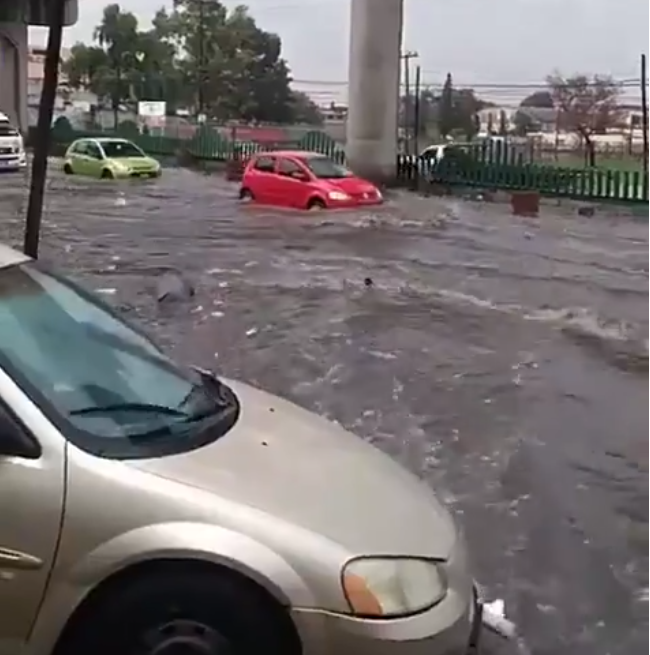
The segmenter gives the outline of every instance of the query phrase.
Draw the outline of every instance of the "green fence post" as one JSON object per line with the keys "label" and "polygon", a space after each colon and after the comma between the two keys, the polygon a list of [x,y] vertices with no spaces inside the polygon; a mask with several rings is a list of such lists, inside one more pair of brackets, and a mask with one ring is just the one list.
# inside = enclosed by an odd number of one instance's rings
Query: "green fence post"
{"label": "green fence post", "polygon": [[612,172],[613,193],[613,197],[612,199],[616,200],[620,199],[621,195],[621,178],[620,171],[617,170]]}

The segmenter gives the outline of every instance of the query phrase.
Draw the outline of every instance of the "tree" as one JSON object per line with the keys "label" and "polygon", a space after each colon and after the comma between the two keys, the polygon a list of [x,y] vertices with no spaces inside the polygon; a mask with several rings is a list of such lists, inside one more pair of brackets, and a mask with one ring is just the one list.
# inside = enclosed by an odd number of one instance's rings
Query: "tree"
{"label": "tree", "polygon": [[478,119],[478,113],[486,104],[478,99],[472,89],[460,89],[453,92],[453,125],[454,129],[463,134],[468,141],[472,140],[476,136],[480,130],[480,122]]}
{"label": "tree", "polygon": [[154,20],[154,30],[160,39],[174,46],[178,54],[178,63],[186,87],[189,91],[189,104],[213,118],[224,120],[236,119],[249,121],[286,122],[291,120],[292,93],[290,87],[291,79],[286,61],[281,57],[281,41],[278,36],[260,29],[244,5],[236,7],[230,12],[217,0],[176,0],[172,12],[160,10]]}
{"label": "tree", "polygon": [[594,143],[592,138],[594,134],[600,133],[617,124],[619,117],[618,99],[619,87],[609,76],[598,76],[576,75],[566,78],[557,73],[546,78],[555,106],[559,111],[558,122],[560,126],[579,135],[585,144],[588,166],[595,166],[596,160]]}
{"label": "tree", "polygon": [[508,133],[508,124],[506,112],[502,109],[499,113],[499,121],[498,136],[506,136]]}
{"label": "tree", "polygon": [[454,113],[454,91],[451,73],[448,73],[446,78],[440,98],[438,108],[438,128],[442,137],[447,138],[451,133],[455,126]]}
{"label": "tree", "polygon": [[536,91],[529,95],[520,103],[520,107],[529,107],[550,109],[554,108],[554,102],[552,94],[547,90],[539,90],[541,91]]}
{"label": "tree", "polygon": [[113,4],[105,7],[102,21],[95,30],[94,37],[99,45],[93,46],[77,43],[72,47],[70,58],[62,65],[70,87],[87,89],[96,95],[100,103],[107,102],[113,110],[115,127],[119,122],[119,110],[121,105],[134,100],[134,85],[137,81],[137,73],[139,62],[139,36],[137,19],[130,12],[122,12],[119,5]]}
{"label": "tree", "polygon": [[319,108],[306,93],[299,91],[291,91],[291,106],[292,122],[313,125],[323,125],[323,116]]}
{"label": "tree", "polygon": [[514,125],[514,131],[517,136],[525,136],[535,128],[535,122],[529,113],[523,110],[518,110],[515,114],[513,119]]}
{"label": "tree", "polygon": [[109,70],[105,72],[105,82],[114,116],[114,122],[115,128],[119,123],[119,114],[120,106],[133,99],[133,85],[137,81],[138,53],[138,43],[139,39],[137,18],[131,12],[122,12],[119,4],[112,4],[105,7],[102,22],[95,29],[94,36],[101,47],[105,49]]}

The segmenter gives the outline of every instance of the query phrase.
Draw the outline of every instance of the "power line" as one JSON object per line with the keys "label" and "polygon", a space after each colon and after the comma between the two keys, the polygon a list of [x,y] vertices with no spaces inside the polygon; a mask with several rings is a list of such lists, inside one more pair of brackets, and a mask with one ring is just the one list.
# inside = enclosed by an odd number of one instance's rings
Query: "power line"
{"label": "power line", "polygon": [[[540,82],[520,83],[454,83],[455,88],[503,90],[507,91],[544,89],[548,88],[548,84],[545,80]],[[350,85],[348,81],[293,79],[293,82],[299,84],[328,87],[346,87]],[[620,88],[637,88],[639,84],[638,79],[622,79],[620,80],[613,80],[613,83]],[[423,86],[436,87],[442,88],[443,84],[439,79],[435,81],[422,81]],[[597,82],[590,82],[587,86],[596,86]]]}

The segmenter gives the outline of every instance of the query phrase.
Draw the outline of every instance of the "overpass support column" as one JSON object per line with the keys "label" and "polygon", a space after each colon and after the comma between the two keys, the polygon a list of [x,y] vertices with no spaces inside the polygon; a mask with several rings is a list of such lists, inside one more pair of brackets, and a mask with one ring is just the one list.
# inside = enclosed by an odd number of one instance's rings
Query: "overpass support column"
{"label": "overpass support column", "polygon": [[28,127],[27,104],[28,33],[26,25],[18,23],[0,23],[0,111],[4,113],[25,133]]}
{"label": "overpass support column", "polygon": [[403,0],[351,0],[351,25],[349,67],[349,85],[346,153],[350,167],[358,174],[378,182],[387,181],[394,177],[396,168],[401,40],[403,16]]}

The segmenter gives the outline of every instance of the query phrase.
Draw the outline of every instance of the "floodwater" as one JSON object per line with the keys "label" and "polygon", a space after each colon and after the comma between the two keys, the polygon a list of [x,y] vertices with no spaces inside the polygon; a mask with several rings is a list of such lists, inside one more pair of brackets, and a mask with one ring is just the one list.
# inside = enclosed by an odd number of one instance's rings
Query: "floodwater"
{"label": "floodwater", "polygon": [[[67,178],[55,173],[49,179],[41,256],[80,278],[128,314],[144,322],[161,342],[189,362],[213,365],[220,373],[262,386],[336,420],[391,454],[428,481],[451,507],[466,532],[479,579],[490,597],[505,598],[507,615],[515,621],[522,639],[508,648],[495,643],[492,651],[533,655],[641,655],[648,647],[648,225],[623,216],[579,217],[563,207],[546,207],[538,220],[511,218],[505,206],[400,195],[379,210],[332,214],[282,213],[238,205],[233,187],[213,177],[173,169],[157,182],[120,184]],[[20,244],[19,218],[26,206],[25,182],[14,176],[0,177],[0,239]],[[156,300],[156,278],[169,269],[181,270],[197,289],[192,302],[160,307]]]}

